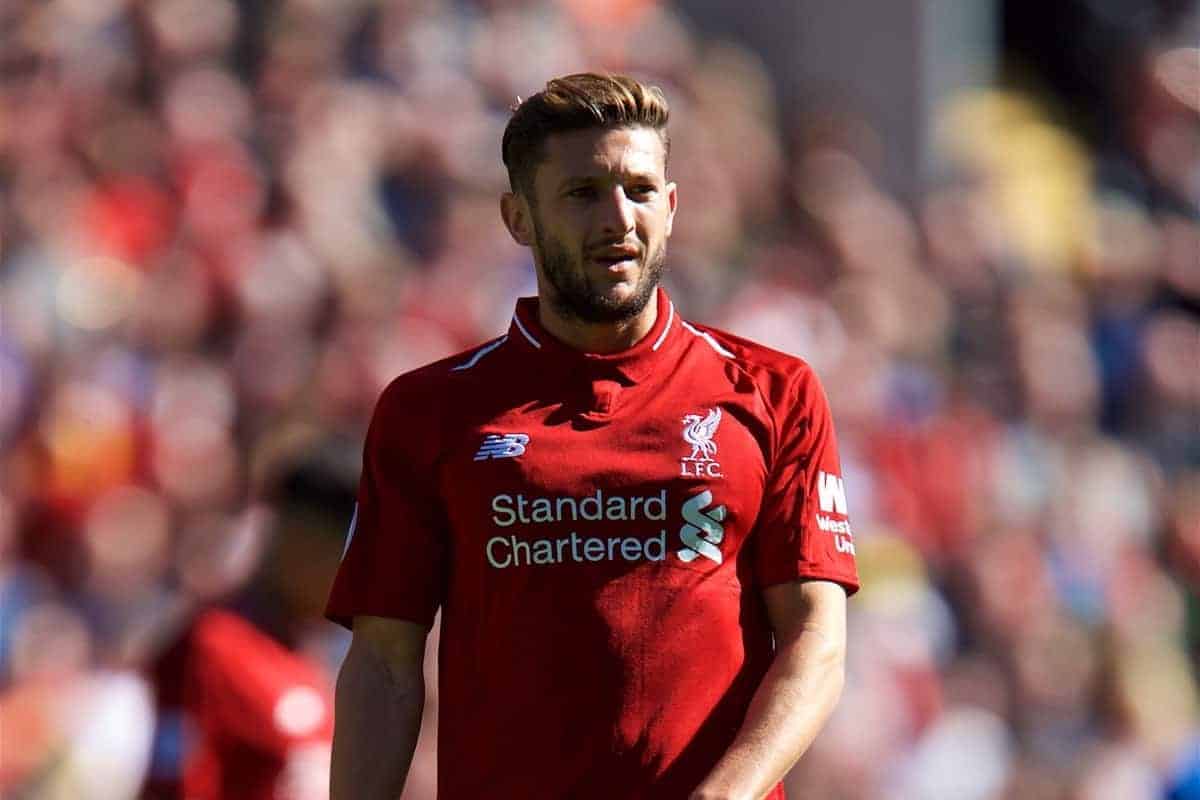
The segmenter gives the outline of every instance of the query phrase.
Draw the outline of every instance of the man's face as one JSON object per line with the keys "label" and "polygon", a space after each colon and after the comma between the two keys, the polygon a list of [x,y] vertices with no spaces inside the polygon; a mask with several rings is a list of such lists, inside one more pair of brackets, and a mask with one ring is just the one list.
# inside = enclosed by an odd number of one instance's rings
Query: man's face
{"label": "man's face", "polygon": [[661,277],[676,204],[676,186],[665,179],[665,149],[657,131],[641,127],[586,130],[550,136],[545,145],[545,158],[536,170],[533,202],[528,203],[532,233],[530,244],[539,270],[539,292],[560,314],[589,323],[617,322],[633,318],[645,308]]}

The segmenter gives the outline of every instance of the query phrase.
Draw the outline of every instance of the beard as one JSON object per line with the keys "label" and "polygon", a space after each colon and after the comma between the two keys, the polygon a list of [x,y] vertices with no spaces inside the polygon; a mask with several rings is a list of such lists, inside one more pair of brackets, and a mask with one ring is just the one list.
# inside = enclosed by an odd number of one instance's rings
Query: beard
{"label": "beard", "polygon": [[666,247],[665,242],[654,250],[646,253],[633,295],[625,300],[610,298],[587,272],[581,258],[574,258],[559,242],[545,237],[540,225],[534,223],[534,231],[538,256],[545,279],[553,288],[553,294],[548,299],[560,314],[588,323],[613,323],[629,321],[641,313],[654,295],[665,268]]}

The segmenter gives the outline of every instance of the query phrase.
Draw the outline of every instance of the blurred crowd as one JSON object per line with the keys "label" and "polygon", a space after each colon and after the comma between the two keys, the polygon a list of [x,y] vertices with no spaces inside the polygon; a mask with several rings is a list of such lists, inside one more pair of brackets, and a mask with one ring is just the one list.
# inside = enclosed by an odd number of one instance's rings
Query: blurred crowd
{"label": "blurred crowd", "polygon": [[[852,602],[849,682],[836,716],[788,781],[795,797],[1113,800],[1200,798],[1200,59],[1195,15],[1145,35],[1120,70],[1114,149],[1100,150],[1079,135],[1047,95],[981,86],[935,109],[933,174],[906,197],[880,185],[882,137],[846,104],[779,110],[769,71],[748,49],[704,38],[669,3],[641,0],[14,0],[0,6],[0,795],[35,798],[164,796],[139,787],[177,778],[190,741],[161,683],[175,645],[216,607],[252,624],[331,684],[348,637],[320,615],[350,515],[364,428],[378,392],[396,374],[494,336],[505,328],[516,296],[535,291],[528,253],[512,244],[499,221],[498,194],[507,188],[498,149],[511,104],[557,74],[599,68],[630,72],[662,86],[672,106],[671,174],[681,193],[666,282],[686,315],[807,358],[823,378],[835,412],[864,588]],[[320,756],[287,761],[276,796],[304,800],[324,792]],[[434,797],[427,736],[406,796]],[[317,710],[294,702],[275,723],[301,734]]]}

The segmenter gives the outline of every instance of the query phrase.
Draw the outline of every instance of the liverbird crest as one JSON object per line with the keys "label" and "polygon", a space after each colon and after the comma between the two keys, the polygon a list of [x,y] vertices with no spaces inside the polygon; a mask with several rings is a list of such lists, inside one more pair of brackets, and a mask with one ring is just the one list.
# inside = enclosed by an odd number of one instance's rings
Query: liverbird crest
{"label": "liverbird crest", "polygon": [[703,417],[697,414],[688,414],[683,417],[684,428],[683,433],[684,440],[692,446],[692,454],[684,460],[695,461],[713,461],[718,448],[713,438],[723,415],[719,408],[713,408]]}

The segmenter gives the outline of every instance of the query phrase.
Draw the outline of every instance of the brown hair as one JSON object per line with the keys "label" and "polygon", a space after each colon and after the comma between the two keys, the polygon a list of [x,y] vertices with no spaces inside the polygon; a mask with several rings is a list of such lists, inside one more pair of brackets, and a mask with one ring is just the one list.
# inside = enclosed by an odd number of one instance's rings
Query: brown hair
{"label": "brown hair", "polygon": [[521,193],[532,202],[535,170],[544,157],[544,143],[552,134],[595,128],[645,127],[656,131],[662,140],[665,154],[669,154],[670,144],[666,128],[670,109],[661,90],[626,76],[594,73],[578,73],[550,80],[544,89],[519,103],[505,129],[502,141],[502,159],[508,171],[512,191]]}

